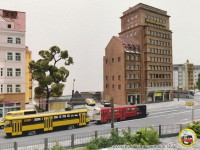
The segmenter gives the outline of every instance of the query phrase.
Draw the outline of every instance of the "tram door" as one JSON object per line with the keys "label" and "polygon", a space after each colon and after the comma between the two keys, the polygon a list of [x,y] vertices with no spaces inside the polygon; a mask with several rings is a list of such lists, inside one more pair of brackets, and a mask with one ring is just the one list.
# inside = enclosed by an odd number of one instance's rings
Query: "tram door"
{"label": "tram door", "polygon": [[47,116],[49,117],[44,117],[44,131],[48,131],[53,130],[53,117],[51,116]]}
{"label": "tram door", "polygon": [[12,123],[12,133],[13,137],[15,135],[21,135],[22,133],[22,120],[13,120]]}
{"label": "tram door", "polygon": [[86,113],[80,113],[79,116],[79,126],[87,125],[86,124]]}

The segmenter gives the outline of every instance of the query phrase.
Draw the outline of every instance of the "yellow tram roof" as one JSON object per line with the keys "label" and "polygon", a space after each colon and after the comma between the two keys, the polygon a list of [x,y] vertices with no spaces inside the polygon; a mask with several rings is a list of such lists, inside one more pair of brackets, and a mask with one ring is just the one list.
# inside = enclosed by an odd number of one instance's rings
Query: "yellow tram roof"
{"label": "yellow tram roof", "polygon": [[14,116],[6,116],[5,119],[7,120],[11,120],[24,119],[31,118],[44,117],[56,115],[62,115],[66,114],[79,113],[87,112],[89,110],[85,109],[78,109],[76,110],[65,111],[53,112],[48,112],[33,114],[28,115]]}

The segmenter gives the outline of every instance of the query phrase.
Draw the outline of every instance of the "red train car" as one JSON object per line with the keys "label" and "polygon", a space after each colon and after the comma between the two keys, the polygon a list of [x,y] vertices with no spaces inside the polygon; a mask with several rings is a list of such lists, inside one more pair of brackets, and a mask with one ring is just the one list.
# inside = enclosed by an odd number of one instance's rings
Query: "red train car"
{"label": "red train car", "polygon": [[[120,121],[130,119],[136,118],[145,117],[148,115],[146,107],[146,105],[125,105],[123,106],[114,106],[114,117],[115,121]],[[93,111],[93,119],[99,123],[106,123],[111,121],[111,107],[105,107],[99,108],[101,107],[95,107]]]}
{"label": "red train car", "polygon": [[186,134],[182,136],[181,139],[182,143],[187,145],[191,145],[189,144],[193,143],[193,139],[192,135],[188,135]]}

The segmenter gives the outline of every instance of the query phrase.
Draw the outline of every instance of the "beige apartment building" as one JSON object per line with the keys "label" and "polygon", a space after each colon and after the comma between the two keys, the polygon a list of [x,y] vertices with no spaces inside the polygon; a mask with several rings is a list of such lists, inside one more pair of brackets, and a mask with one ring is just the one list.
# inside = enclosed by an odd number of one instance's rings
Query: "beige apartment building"
{"label": "beige apartment building", "polygon": [[113,36],[107,46],[105,50],[104,63],[104,99],[108,99],[114,98],[114,103],[119,104],[132,104],[147,103],[172,100],[173,81],[172,52],[172,32],[169,26],[169,16],[166,11],[140,3],[139,4],[126,10],[121,17],[121,31],[118,36]]}
{"label": "beige apartment building", "polygon": [[200,66],[198,65],[194,65],[194,64],[189,62],[189,60],[188,60],[183,64],[174,64],[173,67],[173,82],[174,90],[194,90],[195,85],[197,80],[198,80],[198,75],[200,72],[200,68],[199,70]]}

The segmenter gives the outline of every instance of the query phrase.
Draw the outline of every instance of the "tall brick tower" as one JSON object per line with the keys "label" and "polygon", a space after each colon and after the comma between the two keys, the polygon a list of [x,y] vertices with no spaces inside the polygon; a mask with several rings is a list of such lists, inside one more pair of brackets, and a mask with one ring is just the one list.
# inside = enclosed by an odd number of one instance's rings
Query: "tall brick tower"
{"label": "tall brick tower", "polygon": [[119,37],[113,37],[108,44],[105,50],[104,63],[104,99],[109,99],[112,97],[114,98],[114,102],[118,104],[130,104],[147,103],[172,100],[173,78],[172,55],[172,32],[169,27],[169,19],[170,17],[167,12],[157,8],[140,3],[135,6],[130,8],[124,12],[121,18],[121,32],[119,33]]}

